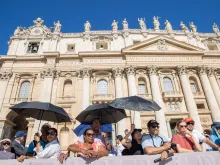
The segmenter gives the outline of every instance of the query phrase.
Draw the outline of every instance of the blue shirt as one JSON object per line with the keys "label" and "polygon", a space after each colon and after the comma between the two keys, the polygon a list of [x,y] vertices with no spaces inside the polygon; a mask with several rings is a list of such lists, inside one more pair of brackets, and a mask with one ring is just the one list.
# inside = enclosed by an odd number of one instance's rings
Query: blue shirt
{"label": "blue shirt", "polygon": [[[216,144],[216,145],[220,146],[220,140],[217,136],[213,135],[210,135],[210,140]],[[211,148],[214,150],[212,151],[217,151],[217,149],[215,148]]]}
{"label": "blue shirt", "polygon": [[[29,144],[27,151],[27,153],[32,155],[35,156],[36,154],[34,150],[34,149],[36,146],[34,140]],[[43,150],[48,142],[44,142],[40,136],[40,143],[43,148]]]}
{"label": "blue shirt", "polygon": [[157,136],[148,134],[148,135],[143,136],[142,139],[142,148],[145,149],[147,147],[160,147],[162,146],[164,142],[169,142],[168,138],[167,138],[163,136]]}

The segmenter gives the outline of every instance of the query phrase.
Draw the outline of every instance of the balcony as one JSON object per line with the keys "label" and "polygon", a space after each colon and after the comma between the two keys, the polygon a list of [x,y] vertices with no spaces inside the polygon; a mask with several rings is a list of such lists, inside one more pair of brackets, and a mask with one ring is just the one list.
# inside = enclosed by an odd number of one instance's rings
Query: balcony
{"label": "balcony", "polygon": [[11,104],[16,104],[22,102],[28,101],[32,101],[32,98],[11,98],[10,101]]}
{"label": "balcony", "polygon": [[94,94],[92,98],[93,105],[94,104],[105,103],[109,103],[115,99],[113,95],[114,94]]}
{"label": "balcony", "polygon": [[61,96],[63,97],[58,97],[58,104],[70,104],[76,102],[76,98],[73,96]]}
{"label": "balcony", "polygon": [[205,98],[204,93],[202,92],[193,92],[194,98],[198,99]]}
{"label": "balcony", "polygon": [[178,91],[174,91],[170,92],[163,92],[162,94],[164,101],[167,101],[165,102],[169,101],[170,102],[177,101],[181,102],[183,98],[183,96],[182,92]]}
{"label": "balcony", "polygon": [[139,97],[149,100],[152,100],[152,94],[146,94],[148,93],[144,94],[138,94]]}

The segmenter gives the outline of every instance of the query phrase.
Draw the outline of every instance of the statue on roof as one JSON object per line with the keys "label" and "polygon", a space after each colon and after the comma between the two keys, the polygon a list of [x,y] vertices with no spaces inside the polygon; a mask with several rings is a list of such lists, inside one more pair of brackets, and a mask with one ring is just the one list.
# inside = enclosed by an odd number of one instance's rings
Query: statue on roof
{"label": "statue on roof", "polygon": [[197,31],[197,27],[193,24],[195,23],[191,22],[190,25],[191,32],[196,33]]}
{"label": "statue on roof", "polygon": [[84,28],[85,32],[90,32],[91,26],[91,25],[89,21],[86,21],[85,25],[84,23]]}
{"label": "statue on roof", "polygon": [[215,22],[213,25],[213,30],[215,33],[219,33],[219,28]]}
{"label": "statue on roof", "polygon": [[118,21],[117,23],[114,19],[111,26],[112,26],[112,31],[116,32],[118,29]]}
{"label": "statue on roof", "polygon": [[18,36],[22,34],[23,34],[23,28],[21,27],[17,27],[14,32],[14,36]]}
{"label": "statue on roof", "polygon": [[161,17],[156,16],[158,17],[154,16],[153,18],[154,30],[160,30],[159,26],[160,28],[160,25],[159,18]]}
{"label": "statue on roof", "polygon": [[36,26],[42,26],[44,21],[45,20],[40,19],[42,18],[37,18],[37,19],[32,22],[34,22]]}
{"label": "statue on roof", "polygon": [[128,30],[128,23],[126,19],[125,17],[122,23],[123,27],[123,30]]}
{"label": "statue on roof", "polygon": [[173,31],[171,23],[167,20],[165,22],[165,30],[167,30],[169,32]]}
{"label": "statue on roof", "polygon": [[59,19],[56,24],[56,22],[54,22],[55,30],[54,28],[54,33],[60,33],[61,29],[62,24],[61,26]]}
{"label": "statue on roof", "polygon": [[182,30],[185,31],[189,31],[188,27],[181,21],[180,25]]}
{"label": "statue on roof", "polygon": [[147,28],[145,23],[145,19],[141,18],[138,18],[139,23],[141,30],[146,30]]}

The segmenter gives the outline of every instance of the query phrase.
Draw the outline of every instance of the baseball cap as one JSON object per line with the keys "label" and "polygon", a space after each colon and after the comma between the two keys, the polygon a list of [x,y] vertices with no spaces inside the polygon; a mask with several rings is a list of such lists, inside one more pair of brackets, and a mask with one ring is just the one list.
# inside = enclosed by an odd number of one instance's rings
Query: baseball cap
{"label": "baseball cap", "polygon": [[159,123],[155,120],[150,120],[147,124],[147,126],[148,128],[152,126],[153,125],[159,125]]}
{"label": "baseball cap", "polygon": [[190,117],[188,117],[183,120],[187,123],[190,122],[194,122],[194,120]]}
{"label": "baseball cap", "polygon": [[122,141],[123,138],[122,135],[117,135],[116,138],[117,139],[121,141]]}
{"label": "baseball cap", "polygon": [[16,138],[22,137],[28,135],[26,133],[22,131],[18,131],[15,135],[15,139]]}
{"label": "baseball cap", "polygon": [[220,122],[213,122],[214,123],[210,126],[212,127],[216,127],[214,128],[220,127]]}

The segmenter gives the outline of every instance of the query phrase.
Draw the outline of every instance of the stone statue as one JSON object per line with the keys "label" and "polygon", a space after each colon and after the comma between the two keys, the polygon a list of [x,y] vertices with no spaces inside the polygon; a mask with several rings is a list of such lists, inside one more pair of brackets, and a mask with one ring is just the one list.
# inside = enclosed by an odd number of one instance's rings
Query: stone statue
{"label": "stone statue", "polygon": [[171,32],[173,30],[172,27],[172,26],[168,20],[166,20],[165,23],[165,30],[168,30],[166,31]]}
{"label": "stone statue", "polygon": [[117,23],[114,19],[113,22],[111,26],[112,26],[112,31],[114,31],[114,32],[118,30],[118,21]]}
{"label": "stone statue", "polygon": [[213,25],[213,30],[215,33],[219,33],[219,28],[215,22]]}
{"label": "stone statue", "polygon": [[54,28],[54,33],[60,33],[61,28],[62,24],[61,26],[59,19],[56,24],[54,21],[55,30]]}
{"label": "stone statue", "polygon": [[189,31],[188,27],[181,21],[180,25],[183,31]]}
{"label": "stone statue", "polygon": [[90,32],[91,26],[91,25],[89,21],[86,21],[85,25],[84,23],[84,28],[85,32]]}
{"label": "stone statue", "polygon": [[128,30],[128,23],[126,19],[127,18],[125,18],[122,23],[123,27],[123,30]]}
{"label": "stone statue", "polygon": [[157,17],[154,16],[153,18],[154,30],[159,30],[160,28],[159,29],[160,25],[159,18],[161,18],[157,16]]}
{"label": "stone statue", "polygon": [[145,23],[145,19],[141,18],[138,18],[139,23],[141,30],[146,30],[147,28]]}
{"label": "stone statue", "polygon": [[18,36],[19,35],[22,33],[23,33],[23,29],[21,27],[17,27],[14,32],[14,36]]}
{"label": "stone statue", "polygon": [[36,26],[42,26],[44,21],[45,20],[40,19],[42,18],[37,18],[37,19],[32,22],[34,22]]}
{"label": "stone statue", "polygon": [[191,32],[196,33],[197,31],[197,27],[193,24],[195,23],[191,22],[190,25]]}

